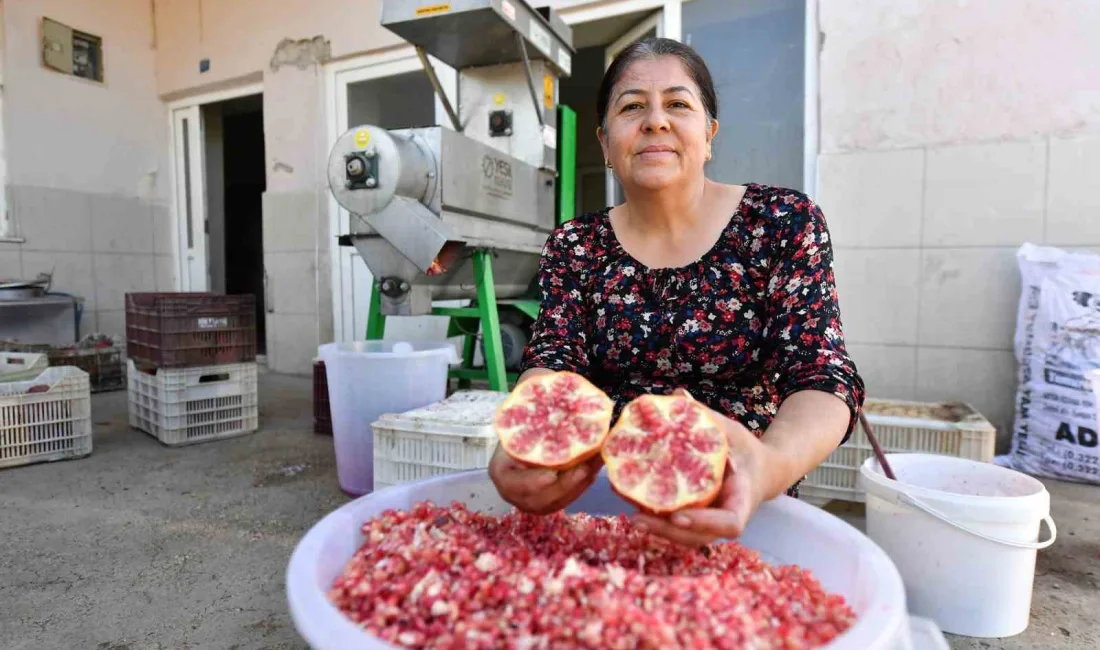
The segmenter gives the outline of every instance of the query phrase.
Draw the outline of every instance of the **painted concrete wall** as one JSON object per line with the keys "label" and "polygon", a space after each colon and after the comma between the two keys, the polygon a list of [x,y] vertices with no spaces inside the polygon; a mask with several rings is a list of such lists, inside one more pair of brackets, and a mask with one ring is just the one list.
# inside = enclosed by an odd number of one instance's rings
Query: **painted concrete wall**
{"label": "painted concrete wall", "polygon": [[1054,3],[1026,0],[905,0],[865,3],[821,0],[820,25],[824,41],[820,64],[821,147],[818,197],[834,234],[837,278],[848,341],[873,395],[900,398],[968,400],[994,422],[1006,442],[1011,431],[1016,365],[1011,347],[1020,285],[1014,254],[1024,241],[1100,250],[1100,207],[1095,190],[1100,187],[1100,56],[1100,5],[1092,0],[1065,0]]}
{"label": "painted concrete wall", "polygon": [[[167,119],[157,92],[152,11],[148,0],[117,0],[108,6],[75,0],[4,3],[4,125],[9,205],[21,243],[0,242],[0,275],[33,276],[42,271],[54,271],[53,289],[85,297],[82,333],[96,331],[124,335],[124,293],[173,287],[175,282],[170,223],[167,142]],[[101,85],[60,74],[41,66],[41,20],[43,15],[104,38],[105,84]]]}
{"label": "painted concrete wall", "polygon": [[[349,3],[333,0],[310,3],[292,0],[263,2],[262,11],[254,0],[225,0],[214,3],[195,0],[158,0],[154,3],[157,34],[157,78],[159,95],[169,99],[259,80],[264,82],[263,98],[267,187],[263,200],[264,264],[268,280],[266,307],[268,366],[279,372],[309,373],[318,344],[332,338],[327,191],[323,167],[327,152],[322,65],[335,56],[393,45],[397,41],[379,26],[379,4],[370,2]],[[201,59],[209,59],[209,71],[199,72]]]}
{"label": "painted concrete wall", "polygon": [[[334,0],[265,0],[261,3],[251,0],[155,0],[158,57],[157,76],[161,95],[172,95],[230,80],[253,76],[271,69],[277,46],[285,39],[309,39],[319,36],[329,43],[332,58],[340,58],[356,53],[398,45],[401,41],[379,25],[381,2]],[[200,72],[199,63],[204,57],[210,60],[210,69],[204,73]]]}

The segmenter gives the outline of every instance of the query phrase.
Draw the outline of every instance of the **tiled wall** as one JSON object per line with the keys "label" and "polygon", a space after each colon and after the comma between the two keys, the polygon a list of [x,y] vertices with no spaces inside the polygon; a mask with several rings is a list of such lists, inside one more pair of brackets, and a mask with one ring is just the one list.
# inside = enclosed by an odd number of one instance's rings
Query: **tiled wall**
{"label": "tiled wall", "polygon": [[125,293],[133,291],[172,290],[175,285],[175,269],[172,254],[169,206],[150,203],[143,199],[28,186],[14,186],[10,188],[11,206],[23,243],[0,242],[0,275],[32,278],[41,272],[53,272],[52,290],[84,297],[80,335],[95,332],[125,336]]}
{"label": "tiled wall", "polygon": [[963,399],[971,402],[999,428],[1003,445],[1011,431],[1017,371],[1012,349],[1020,281],[1015,258],[1018,246],[1025,242],[1100,250],[1100,133],[1073,137],[1047,137],[947,146],[828,154],[820,157],[818,200],[831,227],[836,253],[835,267],[847,340],[872,396],[922,400]]}

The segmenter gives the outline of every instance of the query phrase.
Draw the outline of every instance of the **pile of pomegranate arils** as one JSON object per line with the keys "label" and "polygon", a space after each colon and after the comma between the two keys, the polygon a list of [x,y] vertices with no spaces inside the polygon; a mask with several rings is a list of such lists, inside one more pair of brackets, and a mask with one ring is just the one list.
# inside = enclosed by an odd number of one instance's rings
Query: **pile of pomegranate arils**
{"label": "pile of pomegranate arils", "polygon": [[733,541],[697,549],[681,546],[637,529],[625,516],[607,517],[559,513],[541,517],[516,511],[500,516],[474,512],[457,502],[448,507],[423,501],[409,510],[390,510],[363,524],[366,540],[334,584],[330,597],[337,607],[369,633],[395,645],[413,648],[509,649],[524,650],[579,648],[635,649],[717,648],[763,650],[817,648],[844,632],[856,618],[842,597],[827,593],[810,573],[796,566],[771,567],[754,552]]}

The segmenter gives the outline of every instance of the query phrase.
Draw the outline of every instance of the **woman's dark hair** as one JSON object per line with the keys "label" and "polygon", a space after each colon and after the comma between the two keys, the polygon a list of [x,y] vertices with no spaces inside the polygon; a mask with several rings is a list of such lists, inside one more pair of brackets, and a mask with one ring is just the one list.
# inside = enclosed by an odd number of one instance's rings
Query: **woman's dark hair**
{"label": "woman's dark hair", "polygon": [[617,55],[605,73],[598,92],[597,107],[598,125],[604,126],[611,98],[612,89],[629,66],[636,61],[645,58],[655,59],[665,56],[678,58],[700,91],[703,104],[709,119],[717,119],[718,111],[718,101],[712,78],[708,68],[703,60],[693,48],[674,40],[665,38],[648,37],[626,47]]}

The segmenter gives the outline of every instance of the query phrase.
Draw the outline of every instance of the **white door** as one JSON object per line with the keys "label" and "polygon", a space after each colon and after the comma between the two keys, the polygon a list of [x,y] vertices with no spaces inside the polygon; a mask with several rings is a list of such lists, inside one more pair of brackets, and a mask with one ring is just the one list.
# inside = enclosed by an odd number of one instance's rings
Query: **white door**
{"label": "white door", "polygon": [[[605,48],[604,64],[605,70],[609,67],[616,56],[629,45],[646,37],[663,36],[665,31],[664,10],[660,9],[651,14]],[[608,206],[616,206],[625,200],[620,186],[611,169],[606,169],[605,174],[605,181],[606,201]]]}
{"label": "white door", "polygon": [[205,184],[205,165],[201,108],[198,104],[177,109],[172,111],[173,133],[175,196],[178,234],[180,271],[180,291],[206,291],[209,285],[207,262],[207,226]]}
{"label": "white door", "polygon": [[[450,128],[449,119],[414,51],[408,53],[369,56],[356,62],[340,62],[341,67],[330,72],[333,91],[330,108],[330,145],[348,129],[365,123],[391,129],[439,125]],[[365,335],[373,278],[368,268],[354,248],[335,245],[335,236],[350,233],[352,216],[330,195],[331,224],[334,231],[332,242],[334,325],[335,341],[362,340]],[[454,69],[429,56],[442,86],[454,106],[457,78]],[[431,316],[424,319],[401,319],[400,327],[413,337],[426,327],[432,327]],[[387,326],[387,335],[394,328]]]}

